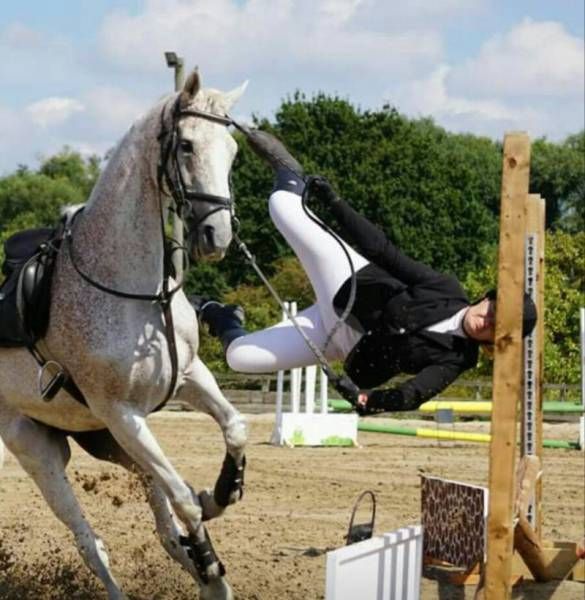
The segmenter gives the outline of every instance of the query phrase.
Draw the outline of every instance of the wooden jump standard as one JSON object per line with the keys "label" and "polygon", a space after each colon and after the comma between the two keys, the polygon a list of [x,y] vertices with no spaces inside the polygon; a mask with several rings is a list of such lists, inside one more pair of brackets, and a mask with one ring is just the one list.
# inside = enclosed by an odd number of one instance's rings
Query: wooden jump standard
{"label": "wooden jump standard", "polygon": [[[577,561],[575,543],[546,544],[542,541],[541,530],[542,392],[544,321],[544,201],[538,196],[528,194],[530,155],[530,141],[525,133],[506,134],[504,142],[499,248],[498,284],[495,339],[489,480],[489,511],[487,529],[487,561],[484,573],[484,588],[476,595],[487,600],[504,600],[510,598],[514,572],[518,572],[519,565],[514,563],[514,549],[518,552],[534,579],[540,581],[563,578],[569,574]],[[525,278],[538,310],[538,326],[524,347],[522,337],[522,313]],[[522,459],[515,470],[518,411],[521,404],[524,408],[522,434]],[[532,259],[525,274],[525,251],[533,253]]]}

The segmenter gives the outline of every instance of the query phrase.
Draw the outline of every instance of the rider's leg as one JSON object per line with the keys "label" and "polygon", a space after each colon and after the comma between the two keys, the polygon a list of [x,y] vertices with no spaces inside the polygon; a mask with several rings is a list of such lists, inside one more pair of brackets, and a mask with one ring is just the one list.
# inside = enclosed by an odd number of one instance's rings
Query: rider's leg
{"label": "rider's leg", "polygon": [[321,222],[307,207],[303,207],[301,196],[284,190],[275,190],[269,198],[269,211],[272,220],[293,250],[307,274],[313,288],[325,327],[329,330],[338,318],[333,306],[333,299],[344,282],[351,276],[352,270],[356,272],[368,264],[367,260],[342,240],[329,233]]}
{"label": "rider's leg", "polygon": [[[310,217],[302,205],[301,196],[288,191],[278,190],[271,194],[269,201],[270,216],[297,256],[308,275],[318,302],[298,315],[296,320],[307,335],[330,360],[345,358],[363,334],[362,329],[352,319],[338,327],[328,344],[328,336],[338,322],[339,316],[333,305],[333,299],[345,281],[351,276],[352,266],[355,273],[369,262],[341,240],[336,239]],[[231,368],[237,371],[259,373],[315,364],[317,358],[289,320],[264,330],[246,336],[233,320],[225,309],[216,308],[215,322],[216,330],[222,329],[220,336],[226,350],[226,359]]]}
{"label": "rider's leg", "polygon": [[338,319],[333,307],[333,300],[341,285],[351,276],[352,269],[357,272],[369,262],[342,240],[334,238],[312,212],[302,205],[302,197],[305,185],[302,168],[280,140],[265,132],[253,130],[246,132],[247,140],[253,150],[273,168],[275,175],[275,185],[269,200],[269,210],[271,218],[297,256],[306,272],[313,287],[325,327],[329,330]]}
{"label": "rider's leg", "polygon": [[[310,210],[303,206],[302,197],[305,183],[302,177],[302,169],[278,139],[262,131],[248,132],[248,140],[254,150],[275,169],[275,187],[269,199],[269,212],[272,219],[299,259],[308,276],[316,295],[317,303],[297,318],[303,329],[328,358],[344,358],[356,344],[363,332],[356,322],[346,322],[337,327],[339,316],[334,307],[333,300],[343,284],[350,276],[368,264],[367,260],[339,238],[334,237]],[[228,311],[216,309],[208,322],[223,342],[227,361],[233,369],[246,372],[266,372],[316,363],[317,359],[300,334],[296,331],[291,323],[282,323],[268,329],[249,335],[234,322]],[[201,320],[206,321],[205,310]],[[333,337],[329,340],[330,333],[335,330]]]}
{"label": "rider's leg", "polygon": [[[230,368],[236,371],[248,373],[262,373],[283,370],[315,364],[317,360],[314,354],[289,319],[272,326],[238,338],[232,341],[227,350],[226,359]],[[296,321],[307,337],[321,350],[325,344],[327,339],[327,331],[323,324],[320,311],[317,305],[313,305],[296,315]],[[331,344],[325,350],[326,357],[330,360],[342,358],[336,347]]]}

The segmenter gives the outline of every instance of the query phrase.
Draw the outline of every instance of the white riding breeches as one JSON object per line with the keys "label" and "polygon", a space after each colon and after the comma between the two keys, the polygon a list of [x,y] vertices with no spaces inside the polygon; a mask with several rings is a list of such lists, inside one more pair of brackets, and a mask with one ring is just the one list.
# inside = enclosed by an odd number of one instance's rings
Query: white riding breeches
{"label": "white riding breeches", "polygon": [[[296,320],[306,334],[321,351],[325,345],[328,337],[339,319],[333,307],[333,300],[342,285],[351,276],[351,267],[347,257],[340,244],[343,243],[356,272],[368,264],[367,260],[348,245],[337,240],[305,214],[300,195],[278,189],[269,197],[269,213],[274,223],[293,250],[307,274],[316,296],[316,303],[298,314]],[[236,371],[248,373],[262,373],[289,369],[318,363],[316,357],[292,323],[288,319],[271,327],[235,339],[228,347],[226,357],[229,367]],[[346,322],[340,325],[325,349],[324,354],[328,360],[343,360],[359,340],[363,332]]]}

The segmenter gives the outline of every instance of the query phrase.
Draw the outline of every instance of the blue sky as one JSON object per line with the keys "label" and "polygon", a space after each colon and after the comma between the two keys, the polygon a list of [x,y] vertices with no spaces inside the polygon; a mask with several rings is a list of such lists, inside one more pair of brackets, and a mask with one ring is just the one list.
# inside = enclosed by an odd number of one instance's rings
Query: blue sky
{"label": "blue sky", "polygon": [[467,131],[500,139],[506,130],[526,130],[532,135],[557,140],[584,128],[584,2],[580,0],[407,0],[52,0],[24,0],[3,4],[0,13],[0,81],[0,175],[10,173],[20,162],[36,168],[39,158],[54,153],[67,144],[85,153],[104,154],[138,116],[171,88],[172,77],[162,58],[164,50],[174,49],[184,56],[188,66],[199,65],[204,85],[229,90],[249,79],[249,87],[234,112],[244,120],[253,113],[270,117],[283,98],[299,89],[309,94],[318,91],[342,95],[363,108],[379,108],[388,101],[408,116],[430,116],[450,131]]}

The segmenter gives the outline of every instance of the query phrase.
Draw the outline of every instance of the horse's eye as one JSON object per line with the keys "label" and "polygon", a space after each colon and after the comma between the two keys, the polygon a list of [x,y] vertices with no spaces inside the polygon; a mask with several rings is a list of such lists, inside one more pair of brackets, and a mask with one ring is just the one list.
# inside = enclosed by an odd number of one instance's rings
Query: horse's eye
{"label": "horse's eye", "polygon": [[180,141],[180,148],[183,153],[190,154],[194,151],[192,142],[188,140],[185,139]]}

